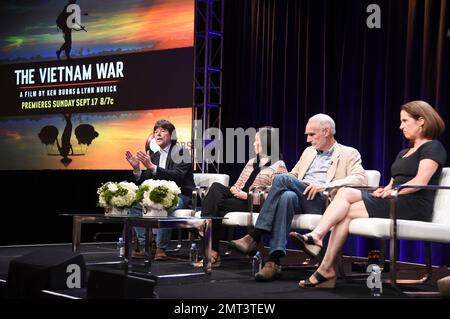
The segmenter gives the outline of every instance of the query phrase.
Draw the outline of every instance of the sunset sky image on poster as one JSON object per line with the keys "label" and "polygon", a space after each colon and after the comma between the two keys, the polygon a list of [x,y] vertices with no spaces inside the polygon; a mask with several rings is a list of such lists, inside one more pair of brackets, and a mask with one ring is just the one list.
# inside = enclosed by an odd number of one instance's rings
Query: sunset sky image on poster
{"label": "sunset sky image on poster", "polygon": [[[80,0],[75,2],[81,9],[81,23],[87,31],[72,31],[72,38],[73,42],[72,51],[73,56],[81,56],[104,55],[169,49],[193,46],[194,26],[194,0],[128,0],[124,1],[110,0],[94,1]],[[55,52],[64,41],[62,32],[56,26],[57,17],[68,1],[56,0],[46,0],[18,1],[6,0],[0,2],[0,63],[6,63],[24,60],[29,62],[56,58]]]}
{"label": "sunset sky image on poster", "polygon": [[[178,141],[185,145],[191,141],[192,113],[192,107],[183,108],[124,112],[71,114],[70,121],[70,132],[65,118],[63,114],[0,119],[0,147],[2,151],[2,157],[0,157],[0,169],[5,170],[72,169],[94,169],[98,170],[111,169],[130,169],[129,163],[125,159],[124,151],[129,150],[134,153],[140,150],[145,152],[145,144],[153,129],[154,123],[160,119],[168,119],[175,125]],[[77,128],[83,126],[88,127],[94,135],[88,141],[81,139],[75,135]],[[70,144],[73,150],[69,150],[65,159],[61,154],[64,147],[64,133],[70,137]],[[49,131],[57,135],[55,141],[41,135],[44,127],[53,128]]]}

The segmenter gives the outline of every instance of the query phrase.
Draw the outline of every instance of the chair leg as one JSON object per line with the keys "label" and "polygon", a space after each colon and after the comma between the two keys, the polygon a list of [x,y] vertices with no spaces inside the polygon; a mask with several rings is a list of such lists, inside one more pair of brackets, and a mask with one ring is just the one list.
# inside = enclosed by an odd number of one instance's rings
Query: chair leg
{"label": "chair leg", "polygon": [[386,257],[386,253],[387,241],[382,239],[381,241],[380,239],[380,261],[379,259],[380,267],[384,268]]}
{"label": "chair leg", "polygon": [[[366,280],[368,275],[367,273],[353,273],[349,274],[344,271],[343,263],[342,258],[342,254],[339,260],[339,262],[337,266],[340,276],[347,282],[361,282]],[[380,267],[384,267],[386,258],[386,254],[387,240],[381,239],[380,240],[380,259],[379,261]],[[389,279],[386,279],[382,281],[386,283],[390,283]]]}
{"label": "chair leg", "polygon": [[424,276],[420,279],[398,279],[396,280],[397,284],[424,284],[428,283],[431,279],[432,273],[431,252],[431,246],[430,242],[425,242],[425,270],[426,272]]}
{"label": "chair leg", "polygon": [[[228,233],[227,238],[228,238],[228,242],[234,239],[234,227],[229,227],[228,229]],[[229,247],[226,252],[223,254],[226,256],[230,255],[232,252],[232,251]]]}
{"label": "chair leg", "polygon": [[430,281],[432,276],[432,268],[431,249],[431,243],[429,242],[425,242],[425,250],[426,268],[426,273],[425,277],[422,278],[423,282],[426,283]]}
{"label": "chair leg", "polygon": [[170,253],[174,253],[179,252],[182,246],[182,229],[177,229],[177,244],[175,248],[174,249],[166,250],[166,252]]}
{"label": "chair leg", "polygon": [[[431,254],[431,247],[430,242],[425,242],[426,275],[420,279],[398,279],[397,273],[398,274],[396,261],[397,259],[397,250],[396,250],[398,243],[394,247],[392,242],[391,244],[391,249],[390,270],[391,274],[390,279],[383,279],[383,283],[390,284],[392,289],[397,293],[414,297],[423,297],[438,296],[440,292],[434,291],[405,291],[401,289],[400,285],[413,285],[426,284],[430,281],[432,273]],[[347,282],[365,282],[368,273],[350,275],[345,273],[342,263],[341,257],[338,265],[339,273]],[[384,266],[387,242],[386,240],[382,240],[381,251],[381,257],[380,264]]]}
{"label": "chair leg", "polygon": [[345,281],[346,282],[350,282],[351,280],[351,279],[346,273],[343,266],[343,258],[342,253],[339,253],[336,262],[335,266],[336,264],[337,271],[340,277],[342,277]]}
{"label": "chair leg", "polygon": [[390,284],[393,290],[397,292],[397,293],[401,293],[402,292],[400,288],[397,284],[397,256],[398,242],[395,240],[391,239],[390,242]]}
{"label": "chair leg", "polygon": [[[397,275],[391,276],[391,286],[394,288],[397,293],[406,295],[414,297],[423,297],[438,296],[441,294],[437,291],[405,291],[400,288],[399,284],[425,284],[430,281],[432,273],[431,254],[431,246],[430,242],[425,242],[425,248],[426,270],[426,274],[423,278],[416,280],[400,280],[396,279]],[[391,270],[393,268],[395,272],[396,270],[395,264],[391,266]],[[390,263],[392,264],[392,259]],[[395,279],[395,282],[392,281]]]}
{"label": "chair leg", "polygon": [[292,269],[313,270],[318,268],[318,267],[321,263],[324,257],[326,251],[326,247],[324,246],[320,252],[316,257],[311,257],[307,256],[303,262],[301,263],[303,264],[295,265],[283,265],[283,269]]}
{"label": "chair leg", "polygon": [[263,261],[268,260],[268,252],[266,252],[264,245],[264,241],[265,240],[261,239],[258,244],[257,247],[257,251],[259,251],[261,255]]}

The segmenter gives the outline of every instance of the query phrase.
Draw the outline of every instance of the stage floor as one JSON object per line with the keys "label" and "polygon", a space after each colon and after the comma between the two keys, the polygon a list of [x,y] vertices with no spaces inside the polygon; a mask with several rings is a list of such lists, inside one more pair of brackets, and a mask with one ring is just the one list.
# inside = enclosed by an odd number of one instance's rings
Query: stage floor
{"label": "stage floor", "polygon": [[[282,260],[283,271],[281,279],[266,283],[256,282],[251,275],[251,262],[248,257],[237,253],[222,257],[222,267],[214,268],[211,275],[199,276],[184,278],[171,278],[170,275],[191,272],[201,273],[202,269],[194,269],[188,262],[188,242],[184,242],[182,249],[178,252],[169,254],[173,259],[162,261],[152,261],[152,274],[158,276],[155,288],[155,297],[159,299],[220,299],[225,300],[234,299],[266,299],[372,299],[378,298],[389,299],[398,299],[411,297],[396,294],[388,284],[383,284],[383,297],[372,297],[370,291],[366,286],[365,280],[361,282],[348,282],[343,278],[339,278],[335,289],[301,289],[297,287],[297,282],[311,274],[311,270],[292,267],[301,264],[305,257],[300,251],[289,251],[288,256]],[[86,243],[81,245],[80,253],[84,256],[88,271],[98,266],[110,268],[120,268],[118,250],[115,243]],[[39,249],[51,250],[60,249],[70,251],[70,244],[61,244],[57,245],[7,246],[0,247],[0,282],[2,297],[6,297],[6,284],[9,262],[14,259]],[[57,291],[50,298],[86,298],[86,288]],[[401,263],[400,268],[408,271],[400,276],[419,278],[424,272],[424,266]],[[450,275],[449,269],[445,267],[433,269],[434,275],[430,285],[425,286],[413,287],[431,291],[436,290],[435,281],[439,278]],[[359,259],[344,256],[344,269],[349,273],[352,262]],[[227,250],[224,244],[223,251]]]}

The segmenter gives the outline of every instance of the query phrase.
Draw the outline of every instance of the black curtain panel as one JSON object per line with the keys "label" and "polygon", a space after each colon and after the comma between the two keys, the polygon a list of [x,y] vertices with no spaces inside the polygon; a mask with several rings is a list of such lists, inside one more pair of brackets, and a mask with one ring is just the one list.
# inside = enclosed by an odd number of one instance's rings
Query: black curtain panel
{"label": "black curtain panel", "polygon": [[[317,113],[328,113],[336,122],[338,142],[357,148],[361,152],[364,168],[379,170],[382,174],[381,184],[386,184],[390,177],[390,166],[397,154],[406,144],[399,127],[400,106],[406,102],[419,99],[427,101],[438,110],[450,126],[450,4],[445,0],[369,0],[225,0],[225,19],[222,128],[273,126],[280,128],[281,149],[288,169],[292,168],[307,145],[304,133],[305,125],[309,117]],[[381,11],[381,28],[370,28],[366,25],[369,14],[366,8],[371,4],[378,4]],[[438,264],[450,260],[450,251],[447,246],[436,246],[435,250],[443,251],[433,262]],[[368,244],[349,241],[347,247],[365,255]],[[236,179],[243,166],[242,164],[227,164],[226,169],[232,173],[232,181]],[[440,138],[450,153],[449,131]],[[406,258],[417,256],[416,251],[421,248],[414,245]]]}

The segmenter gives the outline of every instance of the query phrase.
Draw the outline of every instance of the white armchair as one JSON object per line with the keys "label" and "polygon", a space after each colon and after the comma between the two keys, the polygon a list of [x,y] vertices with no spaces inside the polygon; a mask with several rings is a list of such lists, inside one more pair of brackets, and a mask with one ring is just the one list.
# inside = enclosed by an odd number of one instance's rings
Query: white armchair
{"label": "white armchair", "polygon": [[[258,213],[254,213],[252,209],[250,212],[230,212],[225,215],[225,219],[223,220],[223,224],[229,226],[253,227],[254,226],[259,215]],[[317,226],[322,215],[312,214],[300,214],[298,215],[294,215],[291,225],[292,230],[299,229],[312,230]],[[379,185],[381,175],[379,171],[373,170],[366,170],[366,174],[368,179],[368,187],[378,187]],[[262,192],[257,192],[252,196],[258,196],[265,195],[268,190],[262,190]]]}
{"label": "white armchair", "polygon": [[[322,215],[312,214],[301,214],[299,215],[295,215],[291,224],[291,229],[297,229],[312,230],[318,225]],[[365,170],[368,182],[368,188],[375,188],[379,186],[381,175],[379,171],[375,170]]]}
{"label": "white armchair", "polygon": [[[390,240],[390,281],[391,285],[396,291],[407,294],[421,294],[416,292],[410,292],[402,291],[398,285],[407,283],[412,284],[425,283],[429,281],[432,273],[430,242],[450,243],[450,216],[449,212],[450,202],[450,168],[444,168],[441,175],[439,185],[419,186],[401,186],[393,192],[391,207],[391,218],[365,218],[355,219],[350,223],[349,228],[350,234],[355,235],[384,240]],[[397,219],[396,214],[396,203],[398,191],[406,187],[437,190],[434,205],[433,215],[431,222],[427,222]],[[398,240],[413,240],[425,242],[426,265],[426,275],[422,278],[418,280],[397,280]],[[424,295],[429,295],[429,292],[425,292]]]}
{"label": "white armchair", "polygon": [[201,211],[199,210],[200,208],[198,205],[198,198],[204,198],[209,188],[212,184],[216,182],[224,185],[225,186],[229,186],[229,175],[225,174],[203,173],[194,173],[194,180],[196,187],[192,195],[192,209],[179,209],[174,212],[172,216],[179,217],[187,217],[200,216]]}
{"label": "white armchair", "polygon": [[[194,173],[194,180],[196,187],[193,192],[192,197],[192,209],[179,209],[174,211],[173,214],[174,217],[191,217],[195,216],[200,217],[201,213],[200,207],[198,205],[198,198],[202,199],[206,194],[209,188],[212,184],[216,182],[228,186],[229,184],[229,175],[225,174],[203,173]],[[178,232],[178,241],[177,246],[173,251],[179,251],[181,247],[182,241],[182,233],[180,229]]]}

